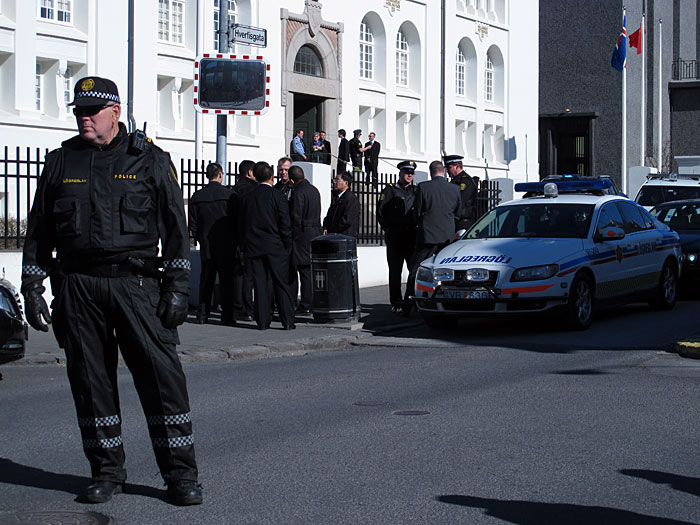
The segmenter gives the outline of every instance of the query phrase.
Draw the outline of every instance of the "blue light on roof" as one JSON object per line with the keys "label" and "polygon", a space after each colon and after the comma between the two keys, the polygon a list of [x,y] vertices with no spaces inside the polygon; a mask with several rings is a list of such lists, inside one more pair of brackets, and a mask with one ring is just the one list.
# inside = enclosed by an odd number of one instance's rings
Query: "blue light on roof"
{"label": "blue light on roof", "polygon": [[559,192],[582,192],[601,191],[605,189],[612,188],[612,181],[608,179],[599,180],[582,180],[570,179],[565,175],[561,180],[550,180],[538,182],[524,183],[517,183],[514,188],[516,192],[535,193],[544,193],[544,184],[553,183],[557,185]]}

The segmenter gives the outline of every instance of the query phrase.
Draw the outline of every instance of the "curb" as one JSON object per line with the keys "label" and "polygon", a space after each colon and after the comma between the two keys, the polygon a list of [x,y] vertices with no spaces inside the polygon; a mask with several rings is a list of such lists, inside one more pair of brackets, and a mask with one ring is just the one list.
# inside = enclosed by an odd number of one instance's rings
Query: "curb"
{"label": "curb", "polygon": [[675,344],[675,348],[678,354],[684,357],[692,358],[696,359],[700,359],[700,340],[692,340],[688,341],[680,341]]}

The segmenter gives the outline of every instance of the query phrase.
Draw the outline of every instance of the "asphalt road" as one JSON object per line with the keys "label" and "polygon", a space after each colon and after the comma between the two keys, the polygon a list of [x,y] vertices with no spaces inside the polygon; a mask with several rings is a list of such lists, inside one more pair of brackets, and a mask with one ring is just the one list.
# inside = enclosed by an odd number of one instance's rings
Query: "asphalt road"
{"label": "asphalt road", "polygon": [[[142,524],[167,523],[519,523],[671,524],[700,522],[700,457],[695,449],[698,443],[700,362],[657,350],[551,348],[545,351],[502,346],[388,336],[374,339],[377,345],[349,351],[226,363],[193,363],[187,365],[199,462],[206,500],[201,507],[179,509],[165,503],[144,420],[127,370],[120,371],[129,484],[126,493],[103,505],[87,506],[73,501],[89,481],[65,373],[61,367],[7,367],[0,388],[0,511],[52,510],[97,511],[113,517],[116,523]],[[520,327],[513,336],[502,326],[501,336],[519,339]]]}

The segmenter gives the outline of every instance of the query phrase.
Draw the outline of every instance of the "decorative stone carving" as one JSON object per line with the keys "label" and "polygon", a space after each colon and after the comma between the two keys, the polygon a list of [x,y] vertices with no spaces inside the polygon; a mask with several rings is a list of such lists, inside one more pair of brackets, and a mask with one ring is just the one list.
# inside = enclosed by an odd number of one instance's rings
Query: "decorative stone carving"
{"label": "decorative stone carving", "polygon": [[311,37],[314,38],[321,28],[322,18],[321,12],[322,6],[317,0],[306,0],[305,5],[305,11],[308,21],[308,30]]}

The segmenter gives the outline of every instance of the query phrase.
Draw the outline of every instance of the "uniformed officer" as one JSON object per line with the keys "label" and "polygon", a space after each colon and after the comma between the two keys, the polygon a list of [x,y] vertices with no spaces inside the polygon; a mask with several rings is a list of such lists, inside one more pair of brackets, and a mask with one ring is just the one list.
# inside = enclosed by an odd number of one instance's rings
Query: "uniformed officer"
{"label": "uniformed officer", "polygon": [[[75,83],[73,102],[79,133],[48,154],[30,214],[23,256],[22,283],[27,319],[36,330],[47,331],[52,318],[43,297],[43,281],[53,266],[52,251],[57,250],[57,266],[64,278],[53,290],[55,298],[53,312],[54,334],[66,353],[67,371],[74,399],[85,453],[91,465],[92,480],[84,496],[87,503],[105,502],[122,490],[126,478],[117,377],[118,347],[131,372],[146,418],[159,470],[166,483],[169,500],[178,506],[202,503],[202,489],[198,484],[189,404],[185,378],[175,347],[178,342],[177,326],[187,317],[190,275],[189,240],[181,191],[169,156],[139,133],[130,136],[119,119],[121,112],[117,86],[109,79],[88,76]],[[160,241],[163,271],[157,259]]]}
{"label": "uniformed officer", "polygon": [[377,208],[377,219],[380,225],[385,232],[386,252],[389,272],[389,289],[392,311],[397,312],[403,307],[403,296],[401,292],[401,278],[404,262],[410,272],[411,262],[411,257],[414,248],[416,233],[416,224],[414,215],[415,187],[413,181],[416,164],[414,161],[403,161],[397,165],[399,172],[399,181],[395,184],[388,184],[381,193]]}
{"label": "uniformed officer", "polygon": [[353,168],[353,172],[358,172],[362,170],[362,165],[363,153],[365,150],[360,139],[362,133],[362,129],[355,129],[353,132],[354,135],[352,139],[349,140],[349,145],[350,159],[352,163]]}
{"label": "uniformed officer", "polygon": [[444,165],[451,178],[452,183],[458,185],[460,189],[461,209],[459,213],[455,215],[455,231],[462,229],[467,229],[476,221],[476,210],[477,186],[472,177],[463,171],[462,161],[463,157],[458,155],[448,155],[443,158]]}
{"label": "uniformed officer", "polygon": [[445,169],[440,161],[433,161],[429,166],[431,180],[419,184],[416,190],[415,203],[415,214],[418,227],[416,237],[414,251],[411,257],[411,264],[402,314],[408,316],[414,304],[410,297],[414,292],[415,280],[420,263],[441,249],[455,237],[454,227],[455,219],[461,207],[459,188],[445,180]]}
{"label": "uniformed officer", "polygon": [[199,305],[196,319],[199,324],[207,323],[210,313],[212,295],[217,275],[219,276],[220,290],[220,300],[222,308],[221,324],[235,326],[234,299],[234,268],[236,251],[235,218],[235,194],[234,190],[221,184],[223,177],[223,167],[217,163],[210,163],[205,170],[209,182],[205,187],[195,192],[190,199],[188,209],[188,227],[199,244],[201,266],[199,296]]}

